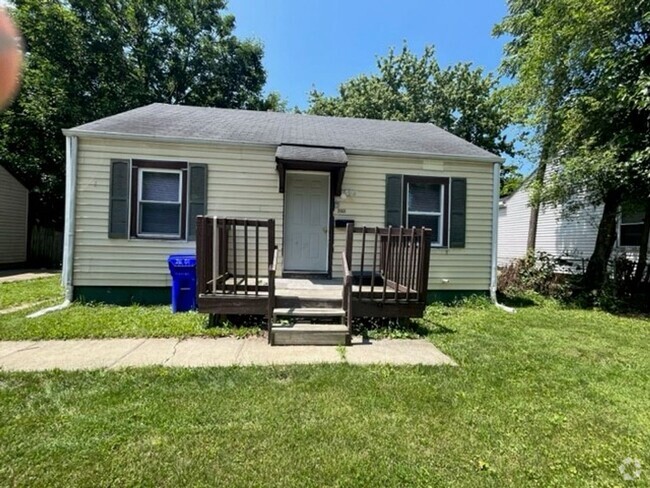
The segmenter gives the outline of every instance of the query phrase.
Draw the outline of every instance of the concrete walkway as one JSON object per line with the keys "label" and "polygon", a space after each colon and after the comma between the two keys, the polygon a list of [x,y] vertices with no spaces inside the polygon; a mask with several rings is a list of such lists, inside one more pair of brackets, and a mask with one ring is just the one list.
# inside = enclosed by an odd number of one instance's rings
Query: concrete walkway
{"label": "concrete walkway", "polygon": [[344,348],[329,346],[269,346],[265,338],[255,337],[244,339],[227,338],[151,339],[124,339],[45,341],[14,341],[0,342],[0,369],[15,371],[34,371],[54,369],[72,370],[83,369],[132,367],[160,365],[174,367],[206,367],[211,366],[334,363],[411,365],[415,364],[434,365],[457,365],[452,359],[442,353],[431,342],[424,340],[372,340],[365,342],[356,337],[352,346]]}
{"label": "concrete walkway", "polygon": [[0,283],[4,283],[29,280],[39,278],[44,278],[54,276],[60,272],[48,270],[35,270],[21,269],[19,270],[0,270]]}

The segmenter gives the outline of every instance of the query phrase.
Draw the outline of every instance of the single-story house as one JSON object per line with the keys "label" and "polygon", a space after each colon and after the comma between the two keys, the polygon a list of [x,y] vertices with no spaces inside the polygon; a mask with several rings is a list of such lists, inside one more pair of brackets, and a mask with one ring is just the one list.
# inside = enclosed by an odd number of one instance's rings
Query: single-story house
{"label": "single-story house", "polygon": [[[583,270],[594,249],[599,225],[602,215],[602,206],[587,205],[568,215],[564,212],[562,206],[542,205],[539,213],[536,240],[536,250],[564,260],[575,271]],[[520,188],[501,201],[499,206],[498,259],[499,266],[503,266],[515,259],[524,257],[527,250],[528,234],[531,210],[529,203],[529,186],[532,179],[532,175],[523,182]],[[618,232],[614,253],[635,259],[638,255],[643,225],[643,212],[636,208],[623,207],[619,214],[617,226]]]}
{"label": "single-story house", "polygon": [[167,265],[167,255],[195,251],[197,216],[204,215],[272,221],[277,245],[277,273],[281,276],[316,276],[341,280],[346,273],[340,258],[346,244],[346,226],[431,228],[430,264],[425,276],[430,299],[489,292],[495,284],[496,242],[500,163],[504,160],[431,124],[330,117],[297,114],[152,104],[63,131],[67,140],[67,183],[64,279],[74,298],[110,302],[169,303],[170,274]]}
{"label": "single-story house", "polygon": [[8,171],[0,165],[0,266],[5,267],[24,264],[27,260],[28,218],[29,190]]}

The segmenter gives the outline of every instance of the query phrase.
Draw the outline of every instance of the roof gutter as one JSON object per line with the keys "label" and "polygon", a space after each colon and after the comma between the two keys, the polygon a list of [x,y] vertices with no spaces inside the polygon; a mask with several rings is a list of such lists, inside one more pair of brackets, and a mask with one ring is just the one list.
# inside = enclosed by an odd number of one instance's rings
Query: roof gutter
{"label": "roof gutter", "polygon": [[515,309],[499,303],[497,299],[497,286],[498,232],[499,199],[500,193],[500,171],[501,167],[500,163],[493,163],[493,198],[492,221],[492,236],[491,261],[490,297],[495,306],[509,313],[514,313]]}
{"label": "roof gutter", "polygon": [[73,298],[73,274],[74,240],[75,216],[76,193],[77,161],[78,139],[74,136],[66,136],[66,171],[64,240],[63,249],[62,281],[65,291],[64,302],[58,305],[40,310],[28,315],[27,318],[35,318],[53,312],[65,309],[71,305]]}
{"label": "roof gutter", "polygon": [[240,146],[262,148],[271,148],[276,149],[280,144],[243,142],[226,140],[218,141],[196,137],[175,137],[155,135],[149,135],[126,133],[99,131],[93,131],[73,129],[63,129],[62,131],[65,136],[90,137],[105,139],[113,139],[139,141],[148,141],[189,144],[208,144],[212,145],[216,144],[232,146]]}
{"label": "roof gutter", "polygon": [[[227,140],[215,140],[196,137],[175,137],[155,135],[149,135],[113,132],[80,130],[75,128],[62,130],[63,134],[67,136],[86,137],[92,137],[106,139],[114,139],[138,141],[151,141],[172,143],[220,145],[252,147],[257,148],[276,148],[282,144],[293,144],[285,140],[280,143],[258,143]],[[476,156],[410,151],[368,150],[345,148],[345,152],[349,155],[386,156],[393,157],[403,157],[426,158],[439,160],[473,162],[504,163],[505,159],[494,155],[486,156]]]}

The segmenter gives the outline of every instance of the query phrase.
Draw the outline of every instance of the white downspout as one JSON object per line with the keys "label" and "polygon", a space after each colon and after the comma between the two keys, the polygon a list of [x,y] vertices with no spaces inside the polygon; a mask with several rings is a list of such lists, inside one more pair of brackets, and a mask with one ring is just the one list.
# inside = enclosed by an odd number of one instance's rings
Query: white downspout
{"label": "white downspout", "polygon": [[26,316],[29,318],[35,318],[51,312],[65,309],[71,305],[73,298],[73,263],[75,216],[77,161],[77,156],[78,138],[75,136],[66,136],[66,165],[65,208],[64,235],[62,273],[62,284],[65,289],[64,302],[58,305],[40,310]]}
{"label": "white downspout", "polygon": [[490,298],[497,307],[509,313],[515,313],[515,309],[498,303],[497,298],[497,264],[498,256],[497,252],[498,244],[498,216],[499,208],[500,186],[500,169],[501,164],[497,162],[493,164],[493,201],[492,224],[492,237],[491,262]]}

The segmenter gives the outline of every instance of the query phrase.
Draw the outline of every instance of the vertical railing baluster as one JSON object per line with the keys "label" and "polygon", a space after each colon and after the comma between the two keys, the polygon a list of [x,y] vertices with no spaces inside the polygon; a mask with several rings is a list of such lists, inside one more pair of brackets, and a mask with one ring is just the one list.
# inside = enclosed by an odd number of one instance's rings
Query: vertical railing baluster
{"label": "vertical railing baluster", "polygon": [[413,227],[411,228],[410,243],[409,268],[408,278],[408,282],[407,284],[408,288],[407,301],[411,300],[410,299],[410,291],[412,288],[415,265],[414,258],[416,252],[415,233],[415,228]]}
{"label": "vertical railing baluster", "polygon": [[371,287],[370,298],[374,300],[374,295],[375,275],[377,272],[376,268],[377,260],[377,252],[378,238],[379,228],[375,226],[374,236],[373,259],[372,271],[371,280]]}
{"label": "vertical railing baluster", "polygon": [[401,257],[403,241],[403,228],[401,225],[399,229],[397,250],[396,259],[396,272],[394,281],[395,285],[395,300],[399,302],[399,293],[401,270]]}
{"label": "vertical railing baluster", "polygon": [[213,237],[213,242],[217,245],[213,245],[212,264],[213,269],[212,278],[212,293],[216,293],[217,282],[217,278],[221,272],[218,260],[219,258],[219,253],[218,236],[219,238],[217,223],[217,219],[213,217],[212,221]]}
{"label": "vertical railing baluster", "polygon": [[[408,283],[407,279],[408,273],[408,260],[407,258],[409,249],[408,242],[408,235],[407,233],[408,229],[404,227],[404,239],[402,248],[401,259],[401,264],[400,283],[406,287],[408,293]],[[407,295],[407,302],[408,300],[408,294]]]}
{"label": "vertical railing baluster", "polygon": [[388,273],[389,265],[389,261],[391,253],[391,236],[392,226],[389,226],[387,230],[387,242],[385,254],[385,260],[384,275],[382,297],[382,301],[385,302],[386,300],[386,291],[387,283],[389,275]]}
{"label": "vertical railing baluster", "polygon": [[244,222],[244,294],[248,296],[248,236],[248,222],[246,219]]}
{"label": "vertical railing baluster", "polygon": [[366,233],[366,226],[363,226],[362,231],[362,244],[361,248],[360,271],[360,275],[358,296],[360,300],[362,295],[362,290],[364,275],[364,263],[365,255]]}
{"label": "vertical railing baluster", "polygon": [[352,223],[348,223],[346,227],[346,233],[345,252],[347,261],[352,273],[352,258],[353,248],[354,230],[354,226]]}
{"label": "vertical railing baluster", "polygon": [[422,270],[424,263],[424,253],[425,237],[424,226],[420,230],[419,254],[418,267],[419,276],[418,279],[419,282],[418,287],[418,297],[421,302],[423,292],[424,294],[423,287],[424,286],[423,279],[424,274]]}
{"label": "vertical railing baluster", "polygon": [[259,220],[256,220],[255,223],[255,295],[258,296],[259,294]]}
{"label": "vertical railing baluster", "polygon": [[236,296],[237,292],[237,259],[236,236],[237,232],[236,229],[237,227],[236,220],[232,219],[232,231],[233,261],[233,280],[234,278],[233,287],[233,292]]}

